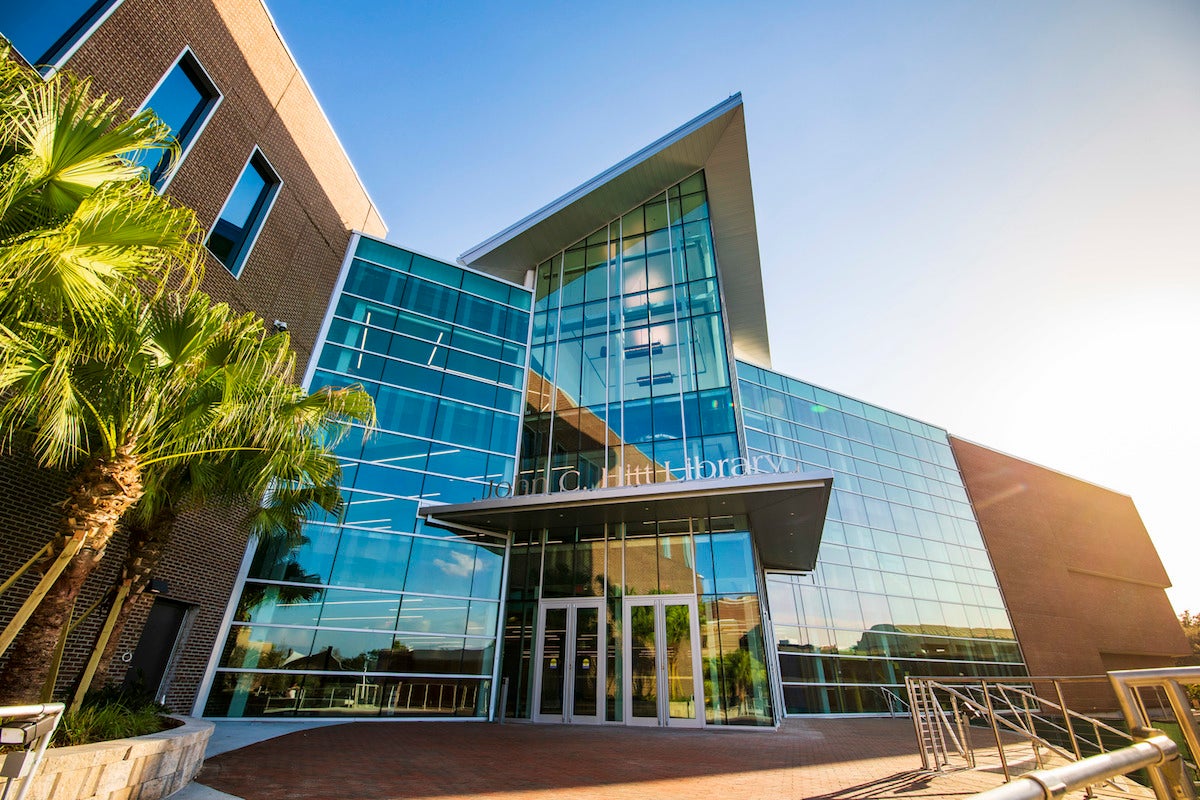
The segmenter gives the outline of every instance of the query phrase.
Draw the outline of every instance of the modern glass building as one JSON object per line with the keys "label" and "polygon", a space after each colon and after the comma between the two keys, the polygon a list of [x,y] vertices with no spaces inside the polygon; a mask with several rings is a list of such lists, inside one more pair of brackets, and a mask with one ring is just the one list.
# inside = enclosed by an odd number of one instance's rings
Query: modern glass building
{"label": "modern glass building", "polygon": [[421,500],[456,502],[481,497],[489,483],[513,480],[529,326],[530,293],[524,288],[361,236],[355,238],[307,382],[310,387],[360,384],[376,399],[378,430],[354,429],[336,448],[343,461],[345,509],[340,517],[311,522],[302,545],[267,544],[252,549],[213,672],[204,714],[214,716],[345,715],[488,716],[495,680],[508,536],[426,526],[416,513]]}
{"label": "modern glass building", "polygon": [[750,459],[771,459],[781,469],[830,469],[835,478],[816,568],[810,573],[768,575],[768,596],[780,662],[786,708],[791,713],[856,713],[889,710],[888,690],[903,698],[905,676],[1014,676],[1026,673],[988,555],[944,430],[746,363],[737,364],[737,373]]}
{"label": "modern glass building", "polygon": [[879,713],[907,675],[1020,675],[1025,671],[997,583],[944,431],[771,372],[741,100],[737,95],[448,264],[361,235],[352,242],[308,378],[311,387],[360,383],[377,399],[379,432],[355,431],[337,446],[345,467],[345,513],[309,524],[303,545],[252,547],[201,704],[205,715],[271,717],[298,715],[517,718],[554,722],[668,726],[773,725],[790,713]]}

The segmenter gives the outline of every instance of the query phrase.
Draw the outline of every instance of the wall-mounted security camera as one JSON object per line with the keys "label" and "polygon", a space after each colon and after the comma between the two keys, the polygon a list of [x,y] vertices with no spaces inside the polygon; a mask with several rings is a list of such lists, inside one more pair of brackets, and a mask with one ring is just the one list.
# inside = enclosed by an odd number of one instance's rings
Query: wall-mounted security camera
{"label": "wall-mounted security camera", "polygon": [[281,333],[288,331],[288,323],[281,320],[277,319],[273,321],[273,326],[276,331]]}

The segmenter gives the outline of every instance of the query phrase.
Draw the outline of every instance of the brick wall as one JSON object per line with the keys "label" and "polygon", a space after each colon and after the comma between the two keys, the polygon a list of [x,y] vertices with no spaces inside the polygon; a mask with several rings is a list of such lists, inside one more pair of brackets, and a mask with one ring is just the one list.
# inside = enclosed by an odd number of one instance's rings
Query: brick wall
{"label": "brick wall", "polygon": [[1164,591],[1170,581],[1130,497],[953,437],[949,438],[984,537],[1031,675],[1097,675],[1113,669],[1172,665],[1190,650]]}
{"label": "brick wall", "polygon": [[[96,88],[135,111],[187,45],[221,91],[223,99],[169,185],[167,195],[194,209],[205,229],[212,224],[256,145],[283,181],[275,202],[238,279],[208,255],[203,290],[240,311],[254,311],[266,321],[286,320],[301,371],[311,353],[353,228],[382,237],[387,229],[262,4],[253,0],[126,0],[66,63],[66,69],[92,77]],[[182,518],[157,576],[170,584],[169,597],[195,606],[185,645],[169,678],[168,704],[188,713],[198,690],[245,549],[246,537],[237,510],[215,510]],[[66,477],[37,470],[23,454],[0,455],[0,521],[5,531],[0,563],[9,573],[51,538],[57,516],[53,504],[63,499]],[[87,659],[103,618],[103,609],[78,628],[69,642],[57,692],[69,692]],[[119,535],[113,542],[100,569],[89,580],[76,608],[85,608],[112,586],[125,555],[125,538]],[[154,598],[143,595],[123,635],[110,677],[120,681],[126,669],[120,656],[134,651]],[[29,575],[0,600],[0,625],[7,621],[37,580]]]}
{"label": "brick wall", "polygon": [[69,60],[66,68],[94,78],[96,88],[124,101],[132,113],[142,102],[187,45],[222,93],[222,101],[168,187],[167,194],[195,210],[204,228],[211,226],[256,145],[283,181],[275,203],[238,279],[214,258],[207,257],[204,290],[241,311],[255,311],[269,323],[276,319],[286,321],[302,368],[311,351],[353,228],[382,237],[387,231],[341,146],[261,3],[242,0],[187,2],[180,0],[126,0]]}
{"label": "brick wall", "polygon": [[[241,521],[245,512],[237,509],[210,508],[182,515],[175,526],[160,568],[154,572],[154,577],[166,581],[169,589],[161,596],[191,605],[191,614],[185,625],[185,643],[165,679],[167,689],[166,704],[178,713],[190,714],[213,648],[217,643],[220,623],[234,586],[236,575],[246,548],[247,537]],[[143,594],[121,638],[116,657],[110,667],[110,679],[119,682],[126,676],[127,664],[121,659],[136,650],[145,622],[155,598],[148,594]]]}

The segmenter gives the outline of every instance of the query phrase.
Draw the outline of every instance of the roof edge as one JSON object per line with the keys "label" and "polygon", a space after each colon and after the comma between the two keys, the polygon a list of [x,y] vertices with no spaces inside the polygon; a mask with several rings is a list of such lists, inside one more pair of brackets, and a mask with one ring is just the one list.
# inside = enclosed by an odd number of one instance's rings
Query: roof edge
{"label": "roof edge", "polygon": [[556,199],[461,254],[458,258],[460,264],[467,265],[478,260],[543,220],[564,209],[640,163],[732,110],[742,105],[742,94],[738,92],[646,146]]}
{"label": "roof edge", "polygon": [[260,4],[272,28],[308,93],[312,98],[322,117],[338,146],[362,192],[386,233],[390,228],[379,207],[370,193],[346,147],[303,70],[265,0],[260,0]]}

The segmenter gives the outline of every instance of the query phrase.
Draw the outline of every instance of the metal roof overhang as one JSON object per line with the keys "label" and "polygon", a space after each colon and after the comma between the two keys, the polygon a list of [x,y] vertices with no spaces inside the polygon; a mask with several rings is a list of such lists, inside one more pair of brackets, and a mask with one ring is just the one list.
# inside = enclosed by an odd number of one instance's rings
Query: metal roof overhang
{"label": "metal roof overhang", "polygon": [[701,168],[705,169],[714,242],[735,357],[769,368],[770,357],[760,259],[747,148],[743,103],[738,93],[530,215],[462,254],[458,262],[522,285],[527,271]]}
{"label": "metal roof overhang", "polygon": [[500,533],[621,522],[634,525],[701,516],[747,515],[764,569],[808,572],[815,564],[833,480],[831,472],[764,474],[585,490],[489,499],[458,505],[422,505],[417,513],[430,524],[453,528],[458,526]]}

